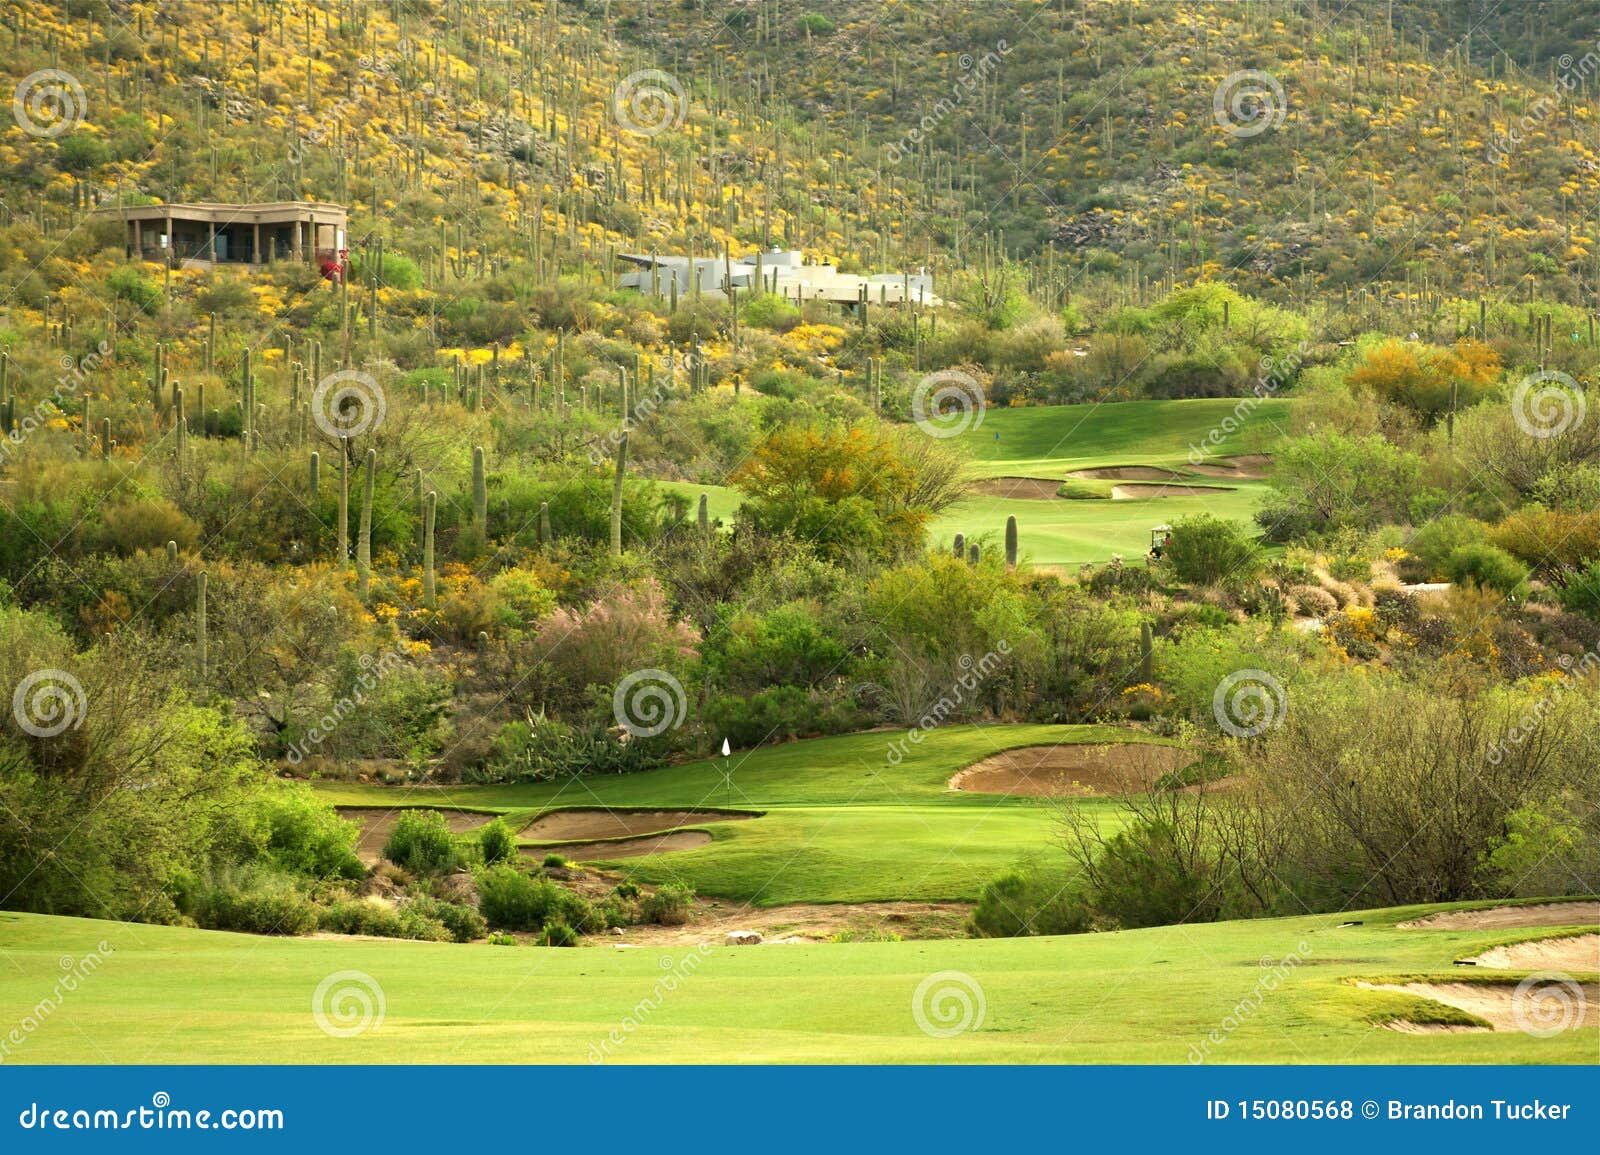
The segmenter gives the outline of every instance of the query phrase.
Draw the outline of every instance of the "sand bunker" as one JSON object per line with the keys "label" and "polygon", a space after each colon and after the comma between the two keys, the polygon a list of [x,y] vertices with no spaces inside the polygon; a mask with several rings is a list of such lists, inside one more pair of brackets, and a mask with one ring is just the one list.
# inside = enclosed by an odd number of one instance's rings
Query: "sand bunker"
{"label": "sand bunker", "polygon": [[518,833],[523,840],[542,842],[610,839],[669,831],[685,826],[758,817],[759,813],[692,810],[627,810],[573,809],[544,814]]}
{"label": "sand bunker", "polygon": [[1400,929],[1472,930],[1581,926],[1600,924],[1600,902],[1587,901],[1503,906],[1485,909],[1445,912],[1397,924]]}
{"label": "sand bunker", "polygon": [[[1519,1031],[1531,1026],[1555,1026],[1555,1022],[1545,1022],[1548,1015],[1557,1014],[1563,1029],[1600,1027],[1600,983],[1554,984],[1542,997],[1538,991],[1518,993],[1517,985],[1508,983],[1437,983],[1415,982],[1391,984],[1361,982],[1356,985],[1366,989],[1388,991],[1413,995],[1461,1010],[1489,1023],[1494,1030]],[[1429,1024],[1400,1020],[1383,1025],[1408,1033],[1449,1033],[1484,1029],[1463,1024]]]}
{"label": "sand bunker", "polygon": [[1527,971],[1548,970],[1587,973],[1600,973],[1600,934],[1585,934],[1531,941],[1492,948],[1469,960],[1479,967]]}
{"label": "sand bunker", "polygon": [[340,807],[336,809],[341,817],[358,823],[361,828],[357,843],[357,855],[367,866],[378,862],[399,817],[405,810],[432,810],[443,815],[448,829],[454,833],[464,833],[478,828],[493,819],[495,815],[437,808],[418,807],[378,808]]}
{"label": "sand bunker", "polygon": [[1264,478],[1271,459],[1265,455],[1241,455],[1229,458],[1217,458],[1207,463],[1189,465],[1189,471],[1200,475],[1213,477],[1258,480]]}
{"label": "sand bunker", "polygon": [[1124,794],[1148,789],[1160,775],[1180,769],[1195,761],[1194,753],[1179,747],[1126,743],[1105,745],[1068,745],[1018,748],[993,755],[954,775],[948,783],[950,789],[972,792],[1011,795],[1064,797]]}
{"label": "sand bunker", "polygon": [[1135,465],[1084,469],[1071,472],[1067,475],[1074,478],[1101,480],[1151,480],[1162,481],[1179,479],[1181,475],[1173,471],[1156,467]]}
{"label": "sand bunker", "polygon": [[1059,480],[1019,477],[1004,477],[978,480],[970,483],[968,489],[975,493],[1004,498],[1035,500],[1056,500],[1062,484]]}
{"label": "sand bunker", "polygon": [[608,842],[568,843],[550,846],[525,848],[523,854],[537,861],[550,854],[557,854],[570,861],[579,862],[606,861],[693,849],[711,843],[711,835],[702,831],[677,831],[645,837]]}
{"label": "sand bunker", "polygon": [[1169,483],[1133,483],[1113,485],[1111,497],[1115,500],[1136,500],[1183,496],[1205,496],[1231,492],[1231,487],[1194,485]]}

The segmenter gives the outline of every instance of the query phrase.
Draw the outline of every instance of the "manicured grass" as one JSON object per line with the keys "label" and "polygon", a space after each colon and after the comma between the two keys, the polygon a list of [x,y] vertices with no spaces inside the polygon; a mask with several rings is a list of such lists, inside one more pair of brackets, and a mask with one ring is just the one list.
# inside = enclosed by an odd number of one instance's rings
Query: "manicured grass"
{"label": "manicured grass", "polygon": [[1241,398],[1212,399],[1135,401],[988,410],[982,424],[964,433],[960,439],[976,461],[975,476],[1031,476],[1060,479],[1070,470],[1118,465],[1143,464],[1182,469],[1189,464],[1190,446],[1204,443],[1211,431],[1239,412],[1240,429],[1212,450],[1217,456],[1269,452],[1286,427],[1291,400],[1271,397],[1241,408]]}
{"label": "manicured grass", "polygon": [[[309,1062],[685,1062],[1017,1062],[1184,1063],[1209,1043],[1208,1061],[1224,1063],[1593,1063],[1596,1032],[1577,1028],[1543,1040],[1520,1032],[1408,1035],[1375,1025],[1421,1003],[1407,996],[1359,989],[1350,980],[1388,974],[1434,974],[1450,979],[1452,959],[1519,936],[1515,933],[1398,930],[1391,924],[1438,908],[1410,909],[1177,927],[1063,938],[624,950],[600,946],[575,949],[268,938],[30,915],[0,914],[0,1003],[15,1023],[55,990],[63,959],[100,952],[102,963],[11,1049],[6,1062],[54,1063]],[[368,975],[384,994],[383,1022],[353,1037],[332,1037],[319,1028],[311,1011],[317,984],[340,971]],[[954,970],[982,994],[984,1013],[978,1028],[949,1038],[931,1038],[917,1026],[912,1001],[925,978]]]}
{"label": "manicured grass", "polygon": [[[638,774],[545,784],[414,789],[325,782],[316,785],[325,800],[343,806],[441,805],[501,811],[519,828],[546,808],[600,806],[682,808],[716,807],[765,811],[762,818],[703,825],[714,841],[696,849],[618,861],[613,865],[647,882],[685,881],[701,894],[736,899],[763,906],[797,902],[975,899],[982,886],[1027,853],[1046,850],[1055,832],[1055,811],[1039,801],[953,792],[946,785],[952,774],[996,752],[1021,746],[1152,740],[1141,734],[1108,726],[946,726],[911,744],[903,731],[884,731],[790,743]],[[1113,803],[1097,803],[1112,820]]]}

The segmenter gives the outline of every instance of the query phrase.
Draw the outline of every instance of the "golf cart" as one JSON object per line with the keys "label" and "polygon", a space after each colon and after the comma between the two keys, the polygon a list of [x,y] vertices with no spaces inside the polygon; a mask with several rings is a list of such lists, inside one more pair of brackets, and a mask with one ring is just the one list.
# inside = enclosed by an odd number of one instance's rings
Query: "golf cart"
{"label": "golf cart", "polygon": [[1161,524],[1151,528],[1151,543],[1147,557],[1152,561],[1160,560],[1171,540],[1171,526],[1167,524]]}

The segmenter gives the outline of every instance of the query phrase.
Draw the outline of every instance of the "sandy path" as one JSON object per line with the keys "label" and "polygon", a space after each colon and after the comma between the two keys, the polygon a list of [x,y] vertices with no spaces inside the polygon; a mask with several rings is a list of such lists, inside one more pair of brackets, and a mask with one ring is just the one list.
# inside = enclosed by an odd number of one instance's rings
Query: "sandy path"
{"label": "sandy path", "polygon": [[1069,745],[1012,749],[993,755],[954,775],[948,783],[950,789],[991,794],[1070,797],[1130,793],[1145,790],[1162,774],[1184,767],[1196,759],[1192,752],[1176,747],[1127,743],[1095,746]]}
{"label": "sandy path", "polygon": [[599,935],[587,940],[594,945],[655,946],[695,944],[722,945],[724,935],[733,930],[755,930],[769,943],[824,941],[843,931],[891,933],[905,939],[961,938],[973,904],[956,902],[890,902],[847,904],[793,904],[770,908],[755,908],[733,900],[697,899],[689,924],[681,926],[638,925],[624,928],[621,935]]}
{"label": "sandy path", "polygon": [[1548,926],[1577,927],[1600,923],[1600,902],[1586,901],[1503,906],[1485,909],[1445,912],[1397,924],[1402,929],[1466,930],[1535,928]]}

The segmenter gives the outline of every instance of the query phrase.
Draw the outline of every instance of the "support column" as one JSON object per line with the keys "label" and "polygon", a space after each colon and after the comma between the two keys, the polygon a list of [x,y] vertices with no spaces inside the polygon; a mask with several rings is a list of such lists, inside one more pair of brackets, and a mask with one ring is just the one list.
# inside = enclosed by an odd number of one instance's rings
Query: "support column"
{"label": "support column", "polygon": [[208,226],[208,258],[213,264],[217,262],[216,239],[216,225],[214,221],[209,221]]}
{"label": "support column", "polygon": [[254,223],[253,228],[252,264],[259,264],[263,263],[263,258],[261,242],[261,229],[259,223]]}
{"label": "support column", "polygon": [[294,261],[299,262],[305,259],[304,251],[303,222],[297,219],[292,223],[292,253]]}
{"label": "support column", "polygon": [[165,258],[170,266],[176,258],[176,247],[172,217],[169,213],[165,218]]}
{"label": "support column", "polygon": [[133,245],[135,258],[142,260],[142,221],[138,219],[132,220],[133,232]]}

